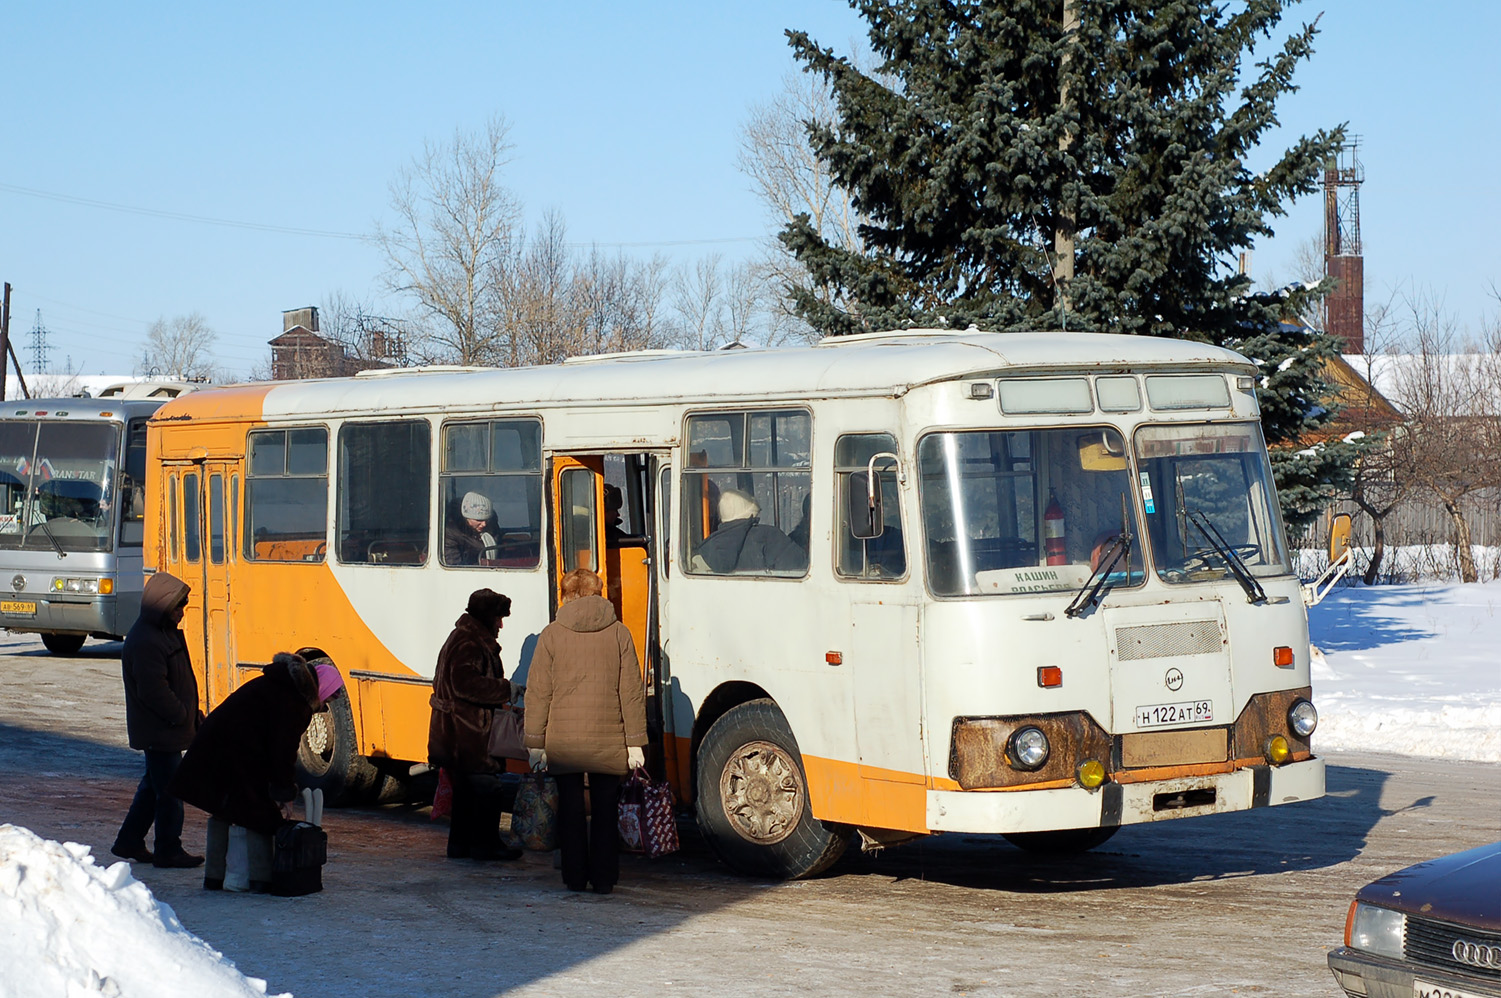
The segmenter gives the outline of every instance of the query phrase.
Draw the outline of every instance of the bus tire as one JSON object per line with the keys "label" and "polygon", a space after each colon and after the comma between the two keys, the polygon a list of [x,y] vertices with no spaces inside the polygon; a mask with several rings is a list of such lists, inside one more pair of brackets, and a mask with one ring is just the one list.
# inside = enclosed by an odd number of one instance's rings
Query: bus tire
{"label": "bus tire", "polygon": [[358,754],[352,709],[347,696],[337,696],[328,702],[328,710],[314,714],[299,746],[297,762],[299,786],[322,789],[327,806],[347,806],[366,802],[380,775],[378,769],[365,757]]}
{"label": "bus tire", "polygon": [[1029,852],[1047,855],[1066,855],[1080,853],[1094,848],[1109,840],[1119,829],[1119,825],[1102,827],[1032,832],[1003,833],[1003,837],[1017,847]]}
{"label": "bus tire", "polygon": [[82,647],[86,639],[85,635],[80,634],[49,632],[41,632],[40,636],[43,644],[52,655],[69,656],[76,654]]}
{"label": "bus tire", "polygon": [[782,712],[771,699],[758,699],[734,707],[712,724],[699,747],[696,782],[696,813],[698,828],[722,862],[738,873],[784,880],[813,877],[829,868],[843,853],[849,840],[849,828],[819,820],[811,812],[800,751]]}

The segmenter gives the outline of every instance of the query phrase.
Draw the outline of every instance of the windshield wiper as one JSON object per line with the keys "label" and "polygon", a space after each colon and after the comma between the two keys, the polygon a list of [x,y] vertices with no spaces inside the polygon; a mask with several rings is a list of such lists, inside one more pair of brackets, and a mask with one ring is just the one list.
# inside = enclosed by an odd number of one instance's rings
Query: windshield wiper
{"label": "windshield wiper", "polygon": [[1195,526],[1225,563],[1229,571],[1236,579],[1247,594],[1249,602],[1256,604],[1267,602],[1268,598],[1262,586],[1251,574],[1242,559],[1223,538],[1217,529],[1202,511],[1195,509],[1185,511],[1187,518]]}
{"label": "windshield wiper", "polygon": [[1125,560],[1127,581],[1129,585],[1130,567],[1129,554],[1132,541],[1130,526],[1129,504],[1126,495],[1122,492],[1122,516],[1121,531],[1100,559],[1098,564],[1065,611],[1065,615],[1070,618],[1081,615],[1088,609],[1098,604],[1101,598],[1110,574],[1121,560]]}
{"label": "windshield wiper", "polygon": [[[46,535],[57,553],[60,559],[67,557],[67,553],[50,529],[48,521],[44,519],[37,524]],[[24,534],[23,536],[23,547],[24,545]]]}
{"label": "windshield wiper", "polygon": [[1065,611],[1065,615],[1070,618],[1081,615],[1089,608],[1098,604],[1109,576],[1117,564],[1128,555],[1131,543],[1129,534],[1123,534],[1117,537],[1100,561],[1099,565],[1083,585]]}

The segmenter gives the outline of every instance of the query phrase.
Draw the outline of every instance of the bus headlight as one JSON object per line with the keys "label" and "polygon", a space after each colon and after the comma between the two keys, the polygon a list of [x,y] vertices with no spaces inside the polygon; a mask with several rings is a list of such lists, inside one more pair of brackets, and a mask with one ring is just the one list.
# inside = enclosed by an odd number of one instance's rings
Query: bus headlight
{"label": "bus headlight", "polygon": [[1313,704],[1307,700],[1299,699],[1293,703],[1288,712],[1288,721],[1290,729],[1301,738],[1307,738],[1314,732],[1318,723],[1318,713]]}
{"label": "bus headlight", "polygon": [[1274,765],[1280,765],[1290,757],[1291,749],[1285,736],[1277,734],[1269,737],[1264,745],[1264,754],[1267,760]]}
{"label": "bus headlight", "polygon": [[112,594],[114,586],[112,579],[55,577],[52,581],[52,591],[62,593],[95,595],[100,594],[107,595]]}
{"label": "bus headlight", "polygon": [[1038,769],[1046,763],[1050,750],[1046,734],[1038,727],[1028,726],[1017,729],[1010,737],[1007,744],[1007,760],[1014,769],[1029,771]]}

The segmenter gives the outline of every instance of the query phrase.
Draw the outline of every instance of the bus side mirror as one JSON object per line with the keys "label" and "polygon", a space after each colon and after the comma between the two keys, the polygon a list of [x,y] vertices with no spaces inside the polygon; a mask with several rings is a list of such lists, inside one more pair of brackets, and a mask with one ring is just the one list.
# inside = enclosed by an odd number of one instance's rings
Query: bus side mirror
{"label": "bus side mirror", "polygon": [[854,472],[849,475],[847,493],[848,519],[852,536],[857,539],[866,540],[880,537],[883,531],[884,521],[880,480],[878,475],[872,475],[867,472]]}
{"label": "bus side mirror", "polygon": [[1329,564],[1334,564],[1344,557],[1349,550],[1352,525],[1351,515],[1347,513],[1341,513],[1334,517],[1331,526],[1329,545]]}

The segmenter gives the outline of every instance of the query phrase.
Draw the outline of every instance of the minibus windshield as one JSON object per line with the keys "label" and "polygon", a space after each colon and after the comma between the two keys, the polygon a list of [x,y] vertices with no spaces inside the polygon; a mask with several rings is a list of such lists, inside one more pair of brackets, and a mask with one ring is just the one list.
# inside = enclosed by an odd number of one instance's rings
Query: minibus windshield
{"label": "minibus windshield", "polygon": [[[1077,591],[1089,581],[1127,525],[1131,534],[1139,533],[1123,436],[1112,427],[1074,427],[1042,430],[941,432],[928,435],[919,442],[918,457],[929,586],[936,595],[947,596]],[[1142,583],[1144,574],[1139,542],[1110,568],[1104,584],[1112,588]]]}
{"label": "minibus windshield", "polygon": [[[1258,577],[1290,573],[1290,569],[1268,461],[1259,426],[1253,423],[1145,425],[1135,433],[1139,482],[1156,573],[1169,584],[1223,580],[1233,574],[1237,566]],[[1206,535],[1216,531],[1223,549]]]}
{"label": "minibus windshield", "polygon": [[34,549],[59,552],[104,551],[112,548],[113,490],[121,428],[118,424],[27,420],[0,420],[0,549]]}

